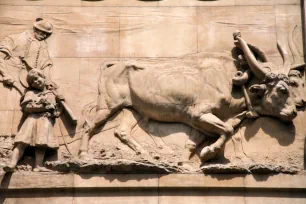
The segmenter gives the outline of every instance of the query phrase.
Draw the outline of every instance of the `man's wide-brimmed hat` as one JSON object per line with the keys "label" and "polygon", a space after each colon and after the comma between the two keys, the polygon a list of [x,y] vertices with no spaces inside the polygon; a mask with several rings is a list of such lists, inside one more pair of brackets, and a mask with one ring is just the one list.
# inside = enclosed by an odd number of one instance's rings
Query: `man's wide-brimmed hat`
{"label": "man's wide-brimmed hat", "polygon": [[53,30],[53,27],[51,23],[41,18],[37,18],[35,24],[34,22],[34,27],[39,30],[49,34],[52,34]]}

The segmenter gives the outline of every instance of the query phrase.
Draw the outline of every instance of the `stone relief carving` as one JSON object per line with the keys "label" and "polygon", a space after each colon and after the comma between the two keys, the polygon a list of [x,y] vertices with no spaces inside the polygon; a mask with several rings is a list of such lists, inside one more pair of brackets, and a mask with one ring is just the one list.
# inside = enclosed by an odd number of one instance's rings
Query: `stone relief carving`
{"label": "stone relief carving", "polygon": [[[239,32],[234,32],[235,45],[241,50],[239,57],[239,70],[231,82],[218,58],[202,59],[202,67],[191,67],[175,64],[166,64],[152,68],[145,63],[121,62],[115,62],[105,63],[104,67],[101,72],[99,83],[99,93],[96,116],[93,122],[87,121],[87,129],[82,138],[80,153],[80,158],[87,158],[88,146],[89,139],[96,133],[98,128],[102,125],[115,113],[122,109],[123,113],[120,124],[114,132],[119,139],[138,154],[147,154],[146,150],[131,137],[131,130],[139,121],[140,115],[160,122],[176,122],[183,123],[196,129],[206,136],[216,138],[215,142],[205,147],[201,151],[200,156],[203,162],[214,158],[221,152],[228,137],[232,135],[235,129],[245,117],[256,118],[262,116],[272,116],[286,122],[292,121],[297,115],[296,106],[305,106],[305,101],[301,89],[304,83],[301,76],[304,64],[297,61],[292,65],[285,49],[278,43],[278,49],[283,59],[283,66],[277,70],[277,66],[269,62],[265,54],[258,48],[245,42]],[[205,138],[194,141],[190,139],[185,144],[191,155]],[[237,91],[237,86],[241,86],[241,90]],[[291,43],[291,49],[295,48]]]}
{"label": "stone relief carving", "polygon": [[39,69],[31,69],[27,76],[27,80],[29,87],[22,99],[20,104],[23,110],[27,115],[27,117],[15,138],[14,144],[15,146],[13,150],[12,157],[10,164],[4,167],[5,172],[10,172],[14,170],[19,160],[23,155],[26,147],[31,146],[35,147],[35,156],[36,158],[34,171],[48,171],[43,165],[44,156],[47,149],[57,149],[59,146],[57,138],[53,134],[54,119],[60,115],[59,105],[58,101],[63,100],[54,91],[52,86],[50,87],[46,83],[44,74]]}
{"label": "stone relief carving", "polygon": [[[21,95],[20,106],[26,118],[17,134],[15,138],[11,161],[8,165],[3,168],[6,172],[12,172],[23,155],[25,150],[29,146],[36,147],[35,154],[36,158],[34,171],[48,171],[43,165],[44,156],[47,149],[59,149],[58,138],[53,135],[53,128],[55,120],[64,110],[68,113],[72,123],[76,123],[77,119],[66,103],[64,97],[58,93],[56,84],[51,81],[50,77],[45,75],[52,66],[52,62],[49,56],[45,40],[50,37],[53,31],[53,25],[45,20],[38,18],[33,25],[33,30],[28,30],[22,33],[11,35],[3,39],[0,44],[0,73],[3,77],[3,82],[6,86],[15,88]],[[19,80],[16,80],[10,73],[15,69],[19,70]]]}
{"label": "stone relief carving", "polygon": [[[291,63],[289,54],[279,42],[277,46],[283,60],[283,66],[278,66],[270,62],[264,52],[257,47],[246,42],[238,31],[233,34],[236,47],[232,50],[233,56],[221,53],[200,53],[176,59],[160,59],[150,62],[143,60],[106,61],[102,65],[98,88],[99,92],[94,120],[84,113],[85,123],[75,133],[68,145],[63,135],[62,142],[52,132],[56,118],[65,110],[72,124],[76,124],[77,118],[66,103],[64,97],[57,93],[58,86],[52,81],[48,71],[53,64],[49,56],[45,39],[51,36],[53,29],[52,24],[42,19],[37,19],[32,30],[6,37],[0,42],[0,73],[3,77],[3,84],[16,88],[22,96],[20,105],[26,118],[16,136],[10,162],[3,168],[7,172],[12,172],[28,146],[35,147],[35,171],[49,171],[53,169],[61,171],[79,171],[124,172],[135,169],[153,172],[180,172],[193,171],[194,167],[188,164],[196,153],[203,164],[215,160],[222,155],[226,143],[238,129],[244,119],[268,116],[290,123],[297,115],[297,109],[303,108],[306,104],[304,86],[304,64],[298,52],[293,38],[296,26],[292,27],[288,42],[293,58]],[[46,162],[46,169],[43,162],[47,150],[58,150],[61,142],[69,153],[68,159],[61,157],[58,161]],[[108,146],[98,142],[90,145],[90,138],[105,137],[105,131],[110,131],[125,147],[118,145]],[[183,149],[167,143],[162,137],[174,133],[178,137],[182,134],[187,137]],[[149,146],[133,135],[138,129],[150,136],[157,147]],[[10,74],[13,69],[18,70],[19,81],[14,79]],[[80,143],[79,155],[72,154],[79,148]]]}
{"label": "stone relief carving", "polygon": [[39,17],[33,25],[33,30],[27,30],[21,33],[8,36],[1,41],[0,48],[0,67],[1,65],[0,73],[3,77],[3,83],[10,86],[14,86],[19,92],[23,92],[19,85],[8,72],[13,68],[17,68],[22,71],[19,78],[21,83],[24,87],[28,87],[26,80],[27,71],[34,69],[39,69],[44,70],[52,66],[52,61],[49,56],[47,48],[46,39],[52,35],[53,30],[53,26],[48,22],[40,18]]}

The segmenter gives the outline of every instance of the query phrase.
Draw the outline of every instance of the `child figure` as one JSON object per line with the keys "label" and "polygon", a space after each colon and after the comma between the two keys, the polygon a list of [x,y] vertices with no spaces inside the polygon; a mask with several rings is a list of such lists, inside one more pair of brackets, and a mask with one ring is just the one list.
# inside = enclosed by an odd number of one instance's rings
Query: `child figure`
{"label": "child figure", "polygon": [[45,77],[41,70],[33,69],[28,72],[27,81],[30,87],[22,98],[20,104],[24,112],[28,114],[28,115],[21,128],[15,138],[14,147],[10,164],[2,168],[7,172],[13,172],[18,162],[23,155],[26,147],[31,146],[35,147],[35,168],[32,170],[36,172],[49,170],[43,166],[44,164],[43,160],[47,149],[58,149],[59,145],[57,137],[53,135],[53,129],[55,118],[59,116],[60,112],[56,94],[46,83]]}

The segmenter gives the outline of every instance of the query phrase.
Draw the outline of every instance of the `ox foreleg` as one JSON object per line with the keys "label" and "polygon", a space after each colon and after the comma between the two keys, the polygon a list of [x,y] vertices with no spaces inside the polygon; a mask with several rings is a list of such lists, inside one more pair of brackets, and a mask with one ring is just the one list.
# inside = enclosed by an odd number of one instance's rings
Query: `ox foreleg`
{"label": "ox foreleg", "polygon": [[[220,134],[220,136],[215,143],[211,144],[211,145],[204,148],[202,150],[200,154],[202,161],[206,161],[214,158],[220,153],[224,146],[226,142],[228,136],[232,135],[233,134],[229,132],[225,132],[222,134]],[[246,116],[246,112],[244,112],[242,113],[237,115],[233,118],[229,119],[225,124],[229,125],[233,128],[236,128]]]}
{"label": "ox foreleg", "polygon": [[131,132],[132,130],[137,124],[141,118],[141,116],[134,111],[130,109],[123,109],[122,112],[122,117],[119,125],[114,131],[115,136],[120,139],[120,141],[127,145],[129,147],[138,154],[143,154],[147,153],[142,146],[131,137]]}

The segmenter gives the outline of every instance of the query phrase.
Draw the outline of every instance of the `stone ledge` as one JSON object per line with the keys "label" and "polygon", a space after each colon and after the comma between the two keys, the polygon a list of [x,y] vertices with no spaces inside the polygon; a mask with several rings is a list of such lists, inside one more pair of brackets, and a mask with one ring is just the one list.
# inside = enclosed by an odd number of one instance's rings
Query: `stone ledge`
{"label": "stone ledge", "polygon": [[277,189],[282,190],[286,189],[301,190],[306,190],[306,174],[296,175],[288,175],[284,174],[272,175],[260,175],[218,174],[214,175],[192,174],[172,174],[168,175],[146,174],[62,174],[38,173],[15,173],[4,176],[2,180],[0,190],[11,190],[34,189],[72,189],[101,188],[137,188],[141,189],[152,188],[201,188],[250,189]]}

